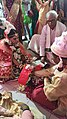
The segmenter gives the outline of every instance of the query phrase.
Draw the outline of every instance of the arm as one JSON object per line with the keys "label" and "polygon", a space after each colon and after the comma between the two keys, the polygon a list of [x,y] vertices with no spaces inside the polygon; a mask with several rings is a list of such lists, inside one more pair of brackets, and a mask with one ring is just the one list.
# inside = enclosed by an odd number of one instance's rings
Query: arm
{"label": "arm", "polygon": [[52,81],[51,79],[51,83],[50,80],[47,78],[45,78],[44,81],[44,86],[45,84],[44,88],[44,92],[47,97],[50,101],[54,101],[59,99],[58,98],[62,96],[67,95],[67,90],[66,92],[67,88],[67,85],[66,87],[67,81],[67,75],[63,74],[65,75],[59,76],[53,76]]}
{"label": "arm", "polygon": [[43,2],[40,0],[35,0],[41,5],[43,5]]}
{"label": "arm", "polygon": [[20,64],[16,61],[18,60],[13,59],[13,63],[17,66],[19,67]]}
{"label": "arm", "polygon": [[26,56],[26,52],[27,53],[25,48],[21,42],[20,45],[20,49],[23,55],[24,53]]}
{"label": "arm", "polygon": [[23,44],[20,43],[20,49],[22,54],[24,54],[30,58],[32,58],[32,55],[27,51],[23,45]]}
{"label": "arm", "polygon": [[10,13],[11,16],[9,17],[11,17],[10,20],[11,23],[14,24],[17,18],[19,11],[20,13],[20,18],[19,18],[22,24],[23,19],[22,8],[22,0],[14,0],[14,2],[11,8]]}
{"label": "arm", "polygon": [[6,13],[9,18],[11,16],[9,11],[6,5],[6,0],[2,0],[2,3],[3,9]]}
{"label": "arm", "polygon": [[42,2],[41,0],[35,0],[41,5],[39,6],[44,7],[49,4],[50,0]]}

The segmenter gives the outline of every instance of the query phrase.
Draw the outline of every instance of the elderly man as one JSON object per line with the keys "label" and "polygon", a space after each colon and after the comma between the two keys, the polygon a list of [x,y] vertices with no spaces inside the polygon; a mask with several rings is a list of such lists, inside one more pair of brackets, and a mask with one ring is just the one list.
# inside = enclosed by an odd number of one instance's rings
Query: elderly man
{"label": "elderly man", "polygon": [[47,59],[52,63],[53,63],[52,60],[52,56],[50,47],[54,41],[55,37],[57,37],[61,35],[62,33],[62,32],[66,31],[66,26],[57,20],[58,16],[59,15],[55,12],[57,11],[51,10],[46,14],[46,25],[44,26],[42,30],[41,35],[35,34],[32,38],[30,42],[28,47],[32,50],[36,52],[40,55],[42,63],[43,61],[44,63],[45,59]]}

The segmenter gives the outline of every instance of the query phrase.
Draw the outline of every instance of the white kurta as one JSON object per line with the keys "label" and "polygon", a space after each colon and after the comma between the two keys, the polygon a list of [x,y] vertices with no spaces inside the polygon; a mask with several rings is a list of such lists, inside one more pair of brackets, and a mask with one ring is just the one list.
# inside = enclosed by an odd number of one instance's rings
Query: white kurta
{"label": "white kurta", "polygon": [[51,56],[52,56],[51,52],[46,52],[45,51],[45,48],[50,48],[50,47],[54,41],[55,39],[55,37],[57,37],[61,36],[62,32],[66,31],[66,26],[62,23],[58,21],[57,20],[57,24],[54,30],[51,30],[49,26],[48,25],[48,24],[43,27],[41,35],[37,34],[33,35],[29,44],[28,48],[29,48],[37,53],[41,56],[45,56],[45,53],[46,53],[47,57],[49,57],[50,61],[51,60]]}

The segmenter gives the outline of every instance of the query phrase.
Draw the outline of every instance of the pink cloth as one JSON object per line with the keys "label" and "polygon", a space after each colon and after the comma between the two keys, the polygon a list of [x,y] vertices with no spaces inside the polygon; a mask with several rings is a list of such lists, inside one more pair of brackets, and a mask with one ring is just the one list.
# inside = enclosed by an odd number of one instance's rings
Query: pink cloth
{"label": "pink cloth", "polygon": [[22,115],[22,119],[34,119],[34,117],[30,111],[29,110],[25,110]]}
{"label": "pink cloth", "polygon": [[22,115],[23,116],[19,117],[15,115],[14,117],[10,118],[11,119],[34,119],[34,117],[32,113],[28,110],[25,110],[22,114]]}
{"label": "pink cloth", "polygon": [[51,48],[52,52],[60,57],[64,57],[67,58],[67,30],[65,33],[64,31],[60,37],[56,37],[55,40],[56,41],[52,44]]}

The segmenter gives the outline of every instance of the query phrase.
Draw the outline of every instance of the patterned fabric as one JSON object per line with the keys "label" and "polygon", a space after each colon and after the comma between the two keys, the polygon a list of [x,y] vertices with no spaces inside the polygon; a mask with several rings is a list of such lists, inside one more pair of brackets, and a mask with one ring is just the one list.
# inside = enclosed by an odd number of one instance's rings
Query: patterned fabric
{"label": "patterned fabric", "polygon": [[22,51],[20,47],[20,42],[14,45],[13,43],[11,44],[12,43],[8,43],[8,45],[6,45],[4,40],[5,39],[1,40],[0,45],[0,78],[8,79],[12,78],[11,79],[19,78],[18,77],[24,65],[25,64],[30,62],[30,59],[29,58],[31,57],[27,56],[27,54],[23,53],[22,52]]}
{"label": "patterned fabric", "polygon": [[[1,44],[0,43],[0,80],[3,81],[3,79],[7,79],[11,78],[12,74],[12,53],[11,49],[10,49],[4,45]],[[2,45],[2,48],[1,46]],[[5,47],[4,48],[4,46],[5,46]]]}
{"label": "patterned fabric", "polygon": [[[25,62],[25,56],[21,53],[19,43],[18,44],[12,45],[13,53],[13,59],[14,59],[18,62],[19,66],[20,64],[22,67]],[[20,72],[21,72],[21,68],[18,66],[13,62],[13,68],[12,66],[13,73],[15,77],[18,77]]]}
{"label": "patterned fabric", "polygon": [[[39,77],[34,75],[33,70],[29,76],[28,80],[25,86],[21,85],[20,85],[19,89],[20,91],[25,93],[27,97],[31,99],[31,96],[34,89],[42,85],[43,88],[44,84],[44,77]],[[22,79],[21,78],[21,80],[22,80]]]}
{"label": "patterned fabric", "polygon": [[[16,20],[13,25],[14,25],[19,35],[19,38],[21,42],[22,36],[22,31],[23,33],[22,29],[23,25],[21,24],[23,24],[21,20],[22,18],[21,17],[22,13],[20,9],[19,10]],[[12,6],[14,2],[14,0],[6,0],[6,6],[10,12]],[[4,15],[6,19],[8,16],[8,15],[4,10]]]}

